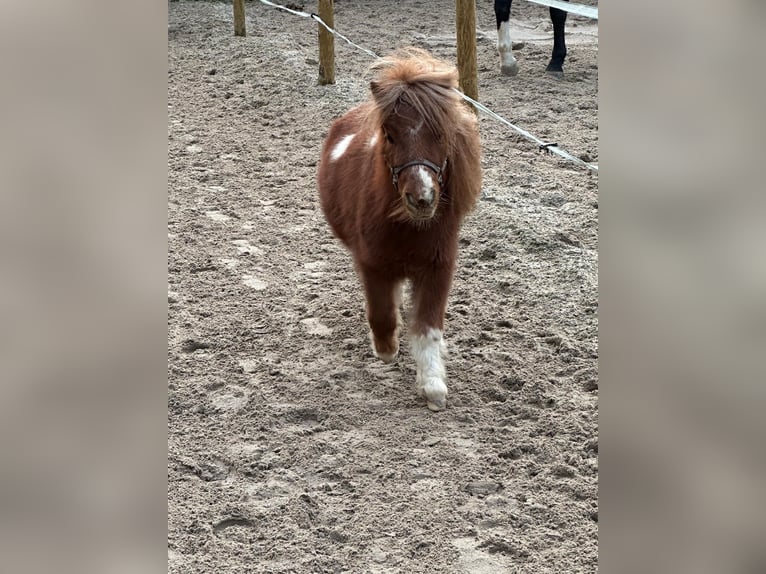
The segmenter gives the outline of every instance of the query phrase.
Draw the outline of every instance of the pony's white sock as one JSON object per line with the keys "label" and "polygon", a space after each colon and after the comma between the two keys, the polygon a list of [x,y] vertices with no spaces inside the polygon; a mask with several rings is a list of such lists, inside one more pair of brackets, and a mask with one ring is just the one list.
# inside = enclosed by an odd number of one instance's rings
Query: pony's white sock
{"label": "pony's white sock", "polygon": [[425,335],[414,335],[411,340],[411,351],[416,363],[416,388],[419,395],[426,398],[428,408],[435,411],[445,409],[448,391],[445,382],[446,375],[442,357],[446,352],[442,332],[437,329],[428,329]]}

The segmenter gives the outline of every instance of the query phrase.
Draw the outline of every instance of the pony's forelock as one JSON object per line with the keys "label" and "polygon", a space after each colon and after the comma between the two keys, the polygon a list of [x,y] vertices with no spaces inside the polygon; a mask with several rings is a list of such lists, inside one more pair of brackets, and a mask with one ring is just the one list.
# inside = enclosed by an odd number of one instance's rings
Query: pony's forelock
{"label": "pony's forelock", "polygon": [[[369,121],[380,126],[394,113],[401,102],[412,107],[430,129],[435,132],[445,132],[444,127],[456,122],[455,111],[461,111],[455,104],[459,103],[459,96],[454,90],[458,84],[458,73],[455,67],[432,56],[422,49],[408,48],[381,59],[372,64],[369,69],[375,74],[370,86],[375,105],[371,110]],[[448,137],[448,132],[439,134]]]}

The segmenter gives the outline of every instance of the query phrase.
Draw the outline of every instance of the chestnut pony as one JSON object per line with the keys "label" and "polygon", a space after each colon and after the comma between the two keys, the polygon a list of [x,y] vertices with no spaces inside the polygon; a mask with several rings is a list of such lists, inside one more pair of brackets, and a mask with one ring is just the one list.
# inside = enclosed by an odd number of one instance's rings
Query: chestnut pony
{"label": "chestnut pony", "polygon": [[411,280],[412,316],[409,327],[412,355],[416,363],[416,389],[432,411],[446,407],[447,389],[445,382],[443,329],[446,303],[456,265],[459,229],[464,216],[474,207],[481,188],[480,145],[477,122],[456,91],[458,75],[456,68],[419,49],[410,49],[380,60],[371,67],[375,74],[370,84],[372,97],[333,122],[323,148],[317,176],[321,206],[332,231],[350,251],[365,293],[374,354],[386,363],[395,360],[399,347],[401,290],[404,280]]}

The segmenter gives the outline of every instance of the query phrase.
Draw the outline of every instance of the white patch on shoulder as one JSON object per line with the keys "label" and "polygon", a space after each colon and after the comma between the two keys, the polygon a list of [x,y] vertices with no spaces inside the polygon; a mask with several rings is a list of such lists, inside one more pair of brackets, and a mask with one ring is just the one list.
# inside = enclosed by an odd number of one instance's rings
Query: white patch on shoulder
{"label": "white patch on shoulder", "polygon": [[355,136],[357,134],[351,134],[345,136],[336,144],[331,153],[330,157],[331,161],[335,161],[339,159],[347,150],[349,145]]}
{"label": "white patch on shoulder", "polygon": [[372,135],[367,144],[368,148],[374,148],[377,143],[378,139],[378,134],[376,133]]}
{"label": "white patch on shoulder", "polygon": [[442,356],[446,353],[442,332],[437,329],[428,329],[425,335],[417,335],[412,337],[411,344],[411,352],[416,364],[416,386],[418,394],[426,398],[428,408],[435,411],[445,409],[448,391],[444,381],[446,377]]}

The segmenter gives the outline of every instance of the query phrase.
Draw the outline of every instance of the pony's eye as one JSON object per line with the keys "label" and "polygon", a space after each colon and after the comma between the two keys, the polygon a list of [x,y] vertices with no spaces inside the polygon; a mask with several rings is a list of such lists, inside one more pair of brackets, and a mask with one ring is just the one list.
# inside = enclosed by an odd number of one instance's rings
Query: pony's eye
{"label": "pony's eye", "polygon": [[390,134],[386,131],[384,131],[384,136],[387,142],[391,144],[395,143],[394,142],[393,139]]}

